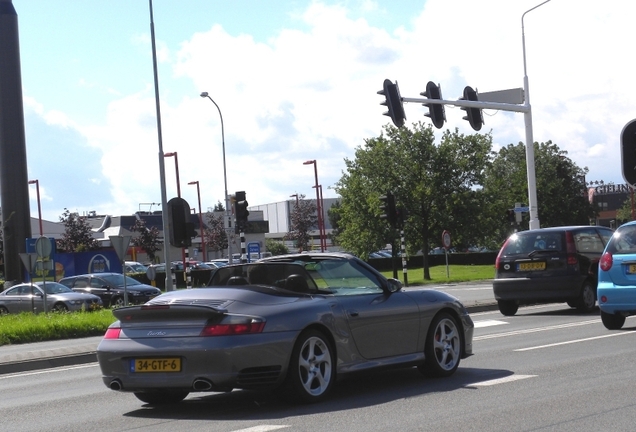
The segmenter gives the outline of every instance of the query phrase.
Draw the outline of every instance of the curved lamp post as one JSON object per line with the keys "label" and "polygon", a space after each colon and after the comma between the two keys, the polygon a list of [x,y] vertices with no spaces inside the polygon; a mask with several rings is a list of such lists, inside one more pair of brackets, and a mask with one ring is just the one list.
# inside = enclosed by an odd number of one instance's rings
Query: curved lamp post
{"label": "curved lamp post", "polygon": [[207,262],[206,255],[206,249],[205,244],[203,227],[202,212],[201,203],[200,190],[199,181],[192,181],[187,184],[190,185],[196,185],[197,187],[198,204],[199,210],[200,233],[201,241],[201,246],[203,257],[203,262]]}
{"label": "curved lamp post", "polygon": [[220,109],[217,103],[209,96],[208,92],[203,92],[199,95],[203,98],[208,98],[216,107],[219,113],[221,123],[222,137],[223,168],[224,178],[224,187],[226,219],[224,226],[225,226],[226,230],[228,245],[228,258],[230,265],[233,261],[232,256],[232,251],[230,237],[230,217],[229,198],[227,184],[226,157],[225,153],[224,130],[224,126],[222,114]]}
{"label": "curved lamp post", "polygon": [[40,236],[43,236],[43,226],[41,208],[40,196],[39,187],[39,182],[36,178],[36,180],[30,180],[29,179],[28,184],[35,184],[36,186],[37,200],[38,208],[39,226]]}
{"label": "curved lamp post", "polygon": [[314,165],[315,179],[315,184],[317,203],[318,223],[319,233],[321,252],[324,252],[326,247],[326,240],[324,237],[324,221],[322,209],[321,197],[319,185],[318,181],[317,166],[317,160],[310,160],[302,163],[305,165]]}

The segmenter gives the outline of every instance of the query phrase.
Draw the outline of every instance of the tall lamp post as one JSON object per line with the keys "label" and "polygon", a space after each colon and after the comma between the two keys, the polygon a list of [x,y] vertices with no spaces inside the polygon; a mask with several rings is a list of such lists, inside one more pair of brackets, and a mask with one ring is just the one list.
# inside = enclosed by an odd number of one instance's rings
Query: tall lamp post
{"label": "tall lamp post", "polygon": [[525,106],[528,108],[524,113],[524,117],[526,137],[526,152],[527,174],[528,187],[529,215],[530,219],[529,224],[529,229],[536,229],[540,228],[540,222],[538,216],[535,167],[534,147],[532,123],[532,117],[529,92],[529,80],[527,74],[526,52],[525,43],[524,20],[526,14],[550,1],[551,0],[547,0],[523,13],[521,20],[522,28],[522,46],[523,54]]}
{"label": "tall lamp post", "polygon": [[318,223],[319,233],[321,252],[325,252],[324,226],[322,211],[322,206],[320,198],[320,192],[318,180],[317,167],[317,160],[309,160],[302,163],[305,165],[314,165],[315,179],[315,183],[317,203]]}
{"label": "tall lamp post", "polygon": [[196,185],[197,187],[198,204],[199,210],[199,219],[201,243],[201,247],[203,255],[203,262],[207,262],[206,255],[206,249],[205,244],[203,227],[202,212],[201,202],[200,191],[199,181],[192,181],[187,184],[190,185]]}
{"label": "tall lamp post", "polygon": [[232,251],[230,237],[231,228],[230,224],[231,216],[229,202],[229,198],[227,184],[226,157],[225,153],[224,130],[224,126],[222,114],[220,109],[217,103],[209,96],[208,92],[203,92],[199,95],[203,98],[208,98],[216,107],[219,113],[221,123],[222,137],[223,166],[224,180],[224,185],[225,189],[224,193],[225,197],[225,202],[226,220],[224,225],[226,230],[227,237],[228,243],[228,258],[230,265],[233,261],[232,256]]}
{"label": "tall lamp post", "polygon": [[28,184],[35,184],[36,186],[37,202],[38,206],[38,210],[39,226],[40,236],[43,236],[43,226],[41,208],[40,196],[39,187],[39,182],[36,178],[36,180],[30,180],[29,179]]}
{"label": "tall lamp post", "polygon": [[180,184],[179,170],[178,161],[178,157],[177,152],[169,152],[164,154],[164,158],[170,157],[174,157],[175,163],[176,178],[177,190],[177,195],[179,198],[181,197]]}

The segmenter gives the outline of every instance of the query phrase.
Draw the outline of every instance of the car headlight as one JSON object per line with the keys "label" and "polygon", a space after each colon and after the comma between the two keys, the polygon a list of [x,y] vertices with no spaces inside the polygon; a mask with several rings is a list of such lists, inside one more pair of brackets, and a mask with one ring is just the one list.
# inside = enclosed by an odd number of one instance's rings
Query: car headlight
{"label": "car headlight", "polygon": [[71,300],[67,302],[70,304],[73,305],[80,305],[84,302],[81,300]]}

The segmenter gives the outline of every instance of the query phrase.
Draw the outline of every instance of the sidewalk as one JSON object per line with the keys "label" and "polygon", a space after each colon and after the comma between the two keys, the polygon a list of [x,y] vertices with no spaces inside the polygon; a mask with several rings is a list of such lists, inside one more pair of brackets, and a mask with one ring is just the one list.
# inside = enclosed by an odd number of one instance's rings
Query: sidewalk
{"label": "sidewalk", "polygon": [[[102,336],[88,338],[70,339],[24,344],[8,345],[0,346],[0,375],[14,373],[31,371],[56,367],[69,366],[96,362],[96,350]],[[474,313],[497,310],[497,303],[493,300],[480,300],[463,302],[470,314]]]}

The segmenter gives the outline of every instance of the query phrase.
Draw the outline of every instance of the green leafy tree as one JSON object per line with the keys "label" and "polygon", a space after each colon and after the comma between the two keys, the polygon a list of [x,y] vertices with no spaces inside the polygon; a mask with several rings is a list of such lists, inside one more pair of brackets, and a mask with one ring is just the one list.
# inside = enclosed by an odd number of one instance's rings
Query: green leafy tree
{"label": "green leafy tree", "polygon": [[137,219],[134,225],[130,229],[131,232],[135,232],[139,234],[131,239],[131,242],[133,246],[142,248],[147,254],[150,261],[155,262],[156,253],[161,249],[161,244],[159,238],[160,233],[157,227],[148,228],[145,221],[142,219]]}
{"label": "green leafy tree", "polygon": [[[379,137],[365,140],[365,145],[357,149],[353,160],[345,159],[346,171],[335,187],[342,198],[339,211],[341,232],[338,239],[343,247],[366,259],[370,251],[379,249],[389,242],[397,250],[398,231],[392,228],[380,217],[381,213],[379,197],[390,191],[396,196],[396,207],[406,210],[405,233],[407,250],[411,253],[420,250],[427,252],[432,244],[440,244],[442,230],[450,230],[457,241],[469,244],[484,236],[487,230],[479,224],[478,211],[484,204],[483,195],[474,189],[482,183],[492,144],[491,134],[462,135],[457,130],[444,132],[440,145],[436,145],[432,127],[418,122],[411,129],[404,127],[399,129],[387,124]],[[424,279],[430,279],[427,253],[423,253]]]}
{"label": "green leafy tree", "polygon": [[340,233],[340,207],[341,209],[340,201],[336,201],[328,210],[327,215],[329,221],[332,228],[331,234],[329,234],[331,241],[333,245],[338,245],[338,237]]}
{"label": "green leafy tree", "polygon": [[213,209],[213,212],[223,212],[225,211],[225,207],[224,206],[221,202],[222,201],[218,201],[215,205]]}
{"label": "green leafy tree", "polygon": [[309,244],[311,241],[311,236],[309,232],[317,226],[318,217],[316,204],[310,200],[305,200],[305,195],[300,194],[292,209],[290,216],[290,227],[289,231],[285,236],[286,239],[295,241],[299,251],[304,251],[309,249]]}
{"label": "green leafy tree", "polygon": [[633,220],[632,215],[632,199],[629,197],[617,211],[616,217],[618,226],[626,222]]}
{"label": "green leafy tree", "polygon": [[[588,170],[577,166],[555,143],[549,142],[534,144],[536,185],[539,221],[542,227],[569,225],[588,225],[597,215],[596,209],[588,200],[584,179]],[[485,218],[491,227],[491,243],[498,245],[510,234],[511,226],[505,220],[505,211],[514,207],[515,203],[528,204],[528,194],[526,152],[524,144],[520,143],[516,145],[511,144],[499,150],[493,157],[493,162],[487,168],[483,191],[489,206],[483,209]],[[528,229],[529,219],[526,212],[519,229]]]}
{"label": "green leafy tree", "polygon": [[56,242],[59,249],[70,253],[75,252],[81,252],[99,249],[98,241],[93,237],[91,227],[84,217],[80,217],[77,213],[71,213],[66,207],[64,212],[60,218],[60,222],[64,224],[65,230],[61,239]]}
{"label": "green leafy tree", "polygon": [[[224,214],[207,213],[207,227],[204,231],[206,246],[210,249],[217,252],[227,249],[228,245],[228,239],[224,225]],[[220,205],[220,201],[219,203],[216,205]]]}
{"label": "green leafy tree", "polygon": [[284,242],[273,240],[275,239],[266,239],[266,247],[267,251],[271,253],[273,255],[282,255],[290,253],[287,247],[284,243]]}

